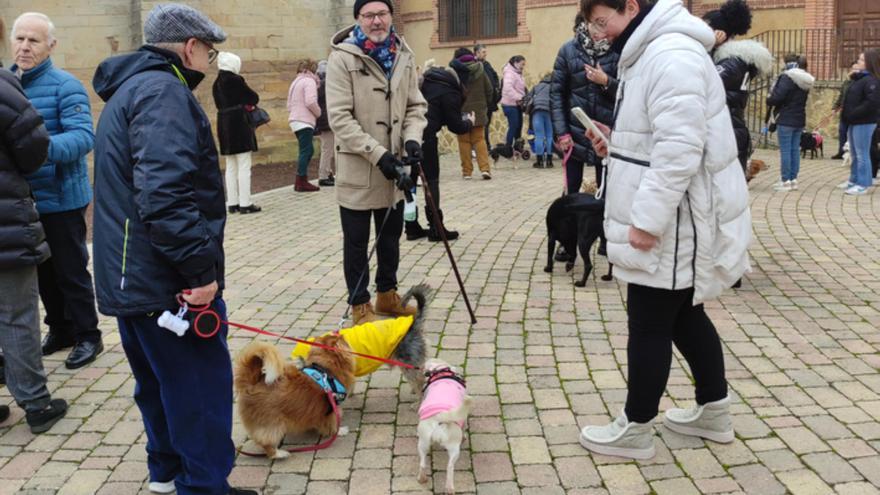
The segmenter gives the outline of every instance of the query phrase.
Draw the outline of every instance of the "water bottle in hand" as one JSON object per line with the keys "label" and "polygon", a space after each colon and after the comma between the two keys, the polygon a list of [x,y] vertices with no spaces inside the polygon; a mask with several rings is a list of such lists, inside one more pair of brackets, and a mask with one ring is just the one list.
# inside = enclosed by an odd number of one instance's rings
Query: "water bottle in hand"
{"label": "water bottle in hand", "polygon": [[404,207],[404,220],[408,222],[417,221],[416,196],[416,188],[413,188],[410,193],[405,195],[406,197]]}

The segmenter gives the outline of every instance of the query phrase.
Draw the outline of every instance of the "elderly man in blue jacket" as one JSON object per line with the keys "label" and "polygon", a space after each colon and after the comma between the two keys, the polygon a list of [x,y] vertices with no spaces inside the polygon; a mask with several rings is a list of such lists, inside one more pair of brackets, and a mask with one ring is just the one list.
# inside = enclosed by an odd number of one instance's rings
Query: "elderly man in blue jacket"
{"label": "elderly man in blue jacket", "polygon": [[190,329],[180,336],[159,325],[159,317],[165,310],[178,310],[177,294],[192,306],[210,305],[225,321],[223,236],[226,212],[222,178],[210,122],[192,91],[203,79],[217,53],[212,45],[225,41],[225,32],[201,12],[182,4],[159,4],[150,13],[144,25],[145,45],[135,52],[107,59],[99,65],[92,82],[96,92],[106,103],[97,128],[95,176],[94,256],[99,311],[117,318],[121,341],[137,384],[134,395],[146,428],[150,492],[188,494],[246,494],[255,492],[230,488],[226,479],[232,469],[235,452],[232,440],[232,369],[226,341],[227,327],[222,323],[213,337],[201,338]]}
{"label": "elderly man in blue jacket", "polygon": [[85,212],[91,198],[86,156],[95,144],[88,96],[84,87],[74,76],[53,66],[51,55],[57,43],[54,34],[54,25],[48,17],[39,13],[24,13],[15,20],[12,30],[12,47],[15,64],[10,69],[18,75],[27,96],[43,118],[51,137],[47,160],[38,171],[28,177],[52,255],[50,260],[41,264],[38,269],[39,292],[46,311],[45,323],[50,327],[42,346],[43,355],[47,355],[69,347],[74,347],[65,362],[67,368],[76,369],[92,362],[103,349],[96,310],[92,277],[87,268],[89,255],[86,245],[86,228]]}

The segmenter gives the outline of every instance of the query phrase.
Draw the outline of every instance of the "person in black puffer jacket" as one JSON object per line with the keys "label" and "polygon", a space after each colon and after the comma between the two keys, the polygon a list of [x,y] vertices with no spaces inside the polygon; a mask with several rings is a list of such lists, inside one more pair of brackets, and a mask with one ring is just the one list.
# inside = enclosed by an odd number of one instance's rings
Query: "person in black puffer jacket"
{"label": "person in black puffer jacket", "polygon": [[565,166],[567,191],[571,193],[580,191],[583,175],[584,164],[595,166],[597,186],[601,183],[601,159],[595,154],[589,141],[585,136],[585,129],[571,115],[571,108],[580,107],[594,120],[610,126],[613,124],[615,97],[617,90],[617,64],[619,55],[610,51],[610,45],[607,40],[592,36],[580,14],[575,20],[575,36],[560,48],[553,68],[551,90],[551,108],[554,132],[564,153],[573,146],[573,151]]}
{"label": "person in black puffer jacket", "polygon": [[[51,400],[41,359],[37,265],[47,260],[50,254],[43,227],[39,220],[31,187],[25,177],[39,170],[47,159],[50,137],[40,115],[29,102],[17,78],[9,71],[0,68],[0,128],[2,132],[0,143],[0,297],[4,301],[0,306],[0,347],[5,353],[9,389],[16,401],[25,409],[27,421],[35,433],[45,431],[66,414],[67,404],[63,399]],[[0,407],[0,423],[10,416],[9,407],[4,405]]]}
{"label": "person in black puffer jacket", "polygon": [[848,127],[848,140],[852,157],[851,173],[848,182],[840,185],[846,187],[845,193],[852,195],[863,195],[872,184],[871,147],[874,133],[880,120],[880,49],[870,49],[861,54],[856,65],[858,72],[854,77],[854,81],[847,92],[843,103],[842,118]]}
{"label": "person in black puffer jacket", "polygon": [[530,114],[531,126],[534,132],[535,143],[534,147],[536,158],[533,168],[552,168],[553,138],[553,130],[551,112],[552,107],[551,100],[551,89],[552,81],[550,75],[546,75],[539,83],[534,86],[527,96],[526,100],[530,101],[530,108],[524,109]]}
{"label": "person in black puffer jacket", "polygon": [[318,88],[318,104],[321,110],[321,114],[316,121],[315,133],[319,136],[321,143],[321,150],[319,166],[319,176],[318,185],[321,186],[331,187],[335,185],[335,140],[334,135],[330,127],[326,102],[326,82],[327,60],[322,60],[318,62],[316,74],[321,79]]}
{"label": "person in black puffer jacket", "polygon": [[806,105],[810,90],[814,84],[815,78],[806,71],[805,61],[802,66],[798,63],[801,59],[797,54],[789,54],[784,57],[785,70],[776,80],[766,101],[770,114],[774,115],[778,133],[781,158],[781,180],[773,189],[782,192],[798,189],[797,181],[800,165],[800,142],[801,134],[806,124]]}
{"label": "person in black puffer jacket", "polygon": [[770,52],[762,43],[751,40],[733,40],[735,36],[742,35],[748,32],[751,26],[752,15],[748,4],[743,0],[728,0],[720,9],[707,12],[703,18],[715,32],[716,44],[712,54],[725,88],[728,107],[731,115],[738,151],[738,158],[745,173],[748,160],[752,152],[751,136],[745,118],[745,110],[749,96],[749,85],[751,81],[772,71],[773,58]]}
{"label": "person in black puffer jacket", "polygon": [[248,86],[244,78],[240,75],[241,67],[241,58],[230,52],[220,52],[217,58],[219,72],[212,89],[215,104],[218,110],[217,123],[217,131],[220,154],[226,157],[225,179],[227,195],[227,207],[229,212],[247,214],[261,212],[261,207],[251,203],[251,181],[252,153],[258,150],[255,128],[251,127],[247,111],[247,106],[256,106],[259,102],[259,95]]}
{"label": "person in black puffer jacket", "polygon": [[[443,219],[443,214],[440,207],[439,172],[439,157],[437,133],[445,126],[452,132],[458,135],[467,134],[473,128],[475,117],[472,113],[464,117],[461,112],[464,101],[464,86],[467,82],[468,66],[454,59],[450,68],[433,67],[425,71],[421,91],[428,103],[427,119],[428,123],[423,134],[422,154],[422,166],[427,180],[427,184],[439,214],[439,222],[435,219],[425,197],[425,211],[429,226],[427,233],[419,224],[418,220],[406,223],[405,229],[408,240],[415,240],[427,236],[430,241],[435,242],[442,240],[439,229]],[[456,231],[445,230],[446,238],[450,240],[458,239],[459,235]],[[413,177],[418,177],[418,170],[413,170]]]}

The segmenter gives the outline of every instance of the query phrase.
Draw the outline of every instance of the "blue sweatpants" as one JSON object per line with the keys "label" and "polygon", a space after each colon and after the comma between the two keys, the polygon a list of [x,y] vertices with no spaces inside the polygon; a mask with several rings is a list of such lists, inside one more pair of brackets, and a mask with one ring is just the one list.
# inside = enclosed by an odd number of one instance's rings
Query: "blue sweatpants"
{"label": "blue sweatpants", "polygon": [[[233,397],[232,388],[232,368],[226,340],[228,329],[224,324],[213,338],[205,339],[199,337],[190,329],[182,338],[157,325],[158,314],[146,316],[118,318],[121,341],[136,381],[134,397],[143,417],[147,438],[148,469],[151,481],[166,482],[174,479],[178,495],[201,494],[224,495],[230,490],[226,479],[233,468],[235,452],[231,438]],[[226,320],[226,305],[219,297],[212,305],[222,319]]]}

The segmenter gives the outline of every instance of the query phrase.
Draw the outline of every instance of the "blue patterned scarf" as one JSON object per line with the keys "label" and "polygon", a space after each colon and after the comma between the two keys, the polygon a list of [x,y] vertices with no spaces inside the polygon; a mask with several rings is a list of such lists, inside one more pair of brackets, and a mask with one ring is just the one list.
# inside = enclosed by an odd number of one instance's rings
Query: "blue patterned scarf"
{"label": "blue patterned scarf", "polygon": [[356,25],[345,42],[353,44],[359,47],[363,52],[371,57],[383,70],[387,78],[390,79],[392,70],[398,49],[398,39],[395,28],[392,25],[389,35],[384,42],[377,44],[373,42],[368,38],[359,25]]}

